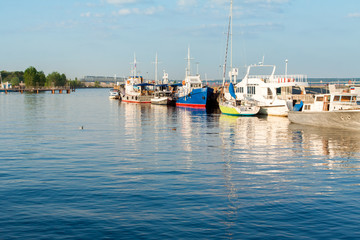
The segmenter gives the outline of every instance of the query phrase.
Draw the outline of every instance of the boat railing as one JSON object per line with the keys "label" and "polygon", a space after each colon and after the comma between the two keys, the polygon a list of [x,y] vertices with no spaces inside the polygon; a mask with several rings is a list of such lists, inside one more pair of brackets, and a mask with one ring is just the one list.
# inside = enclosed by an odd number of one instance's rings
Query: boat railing
{"label": "boat railing", "polygon": [[266,83],[288,83],[295,82],[306,83],[307,81],[307,75],[297,74],[293,74],[289,75],[250,75],[246,78],[251,79],[260,79]]}
{"label": "boat railing", "polygon": [[307,75],[297,74],[293,75],[276,75],[269,81],[272,83],[288,83],[295,82],[306,83],[307,81]]}

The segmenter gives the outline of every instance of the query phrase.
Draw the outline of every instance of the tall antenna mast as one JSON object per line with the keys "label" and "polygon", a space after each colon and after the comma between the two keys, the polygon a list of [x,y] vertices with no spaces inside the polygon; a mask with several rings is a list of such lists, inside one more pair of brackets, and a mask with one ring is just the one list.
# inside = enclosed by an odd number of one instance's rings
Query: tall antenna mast
{"label": "tall antenna mast", "polygon": [[190,62],[193,58],[190,57],[190,47],[188,47],[188,55],[186,59],[187,61],[187,63],[186,76],[190,76],[191,74],[191,72],[190,67],[191,69],[191,64]]}
{"label": "tall antenna mast", "polygon": [[155,65],[155,84],[157,84],[158,74],[158,55],[156,51]]}
{"label": "tall antenna mast", "polygon": [[134,52],[134,77],[138,76],[137,75],[136,62],[136,56]]}

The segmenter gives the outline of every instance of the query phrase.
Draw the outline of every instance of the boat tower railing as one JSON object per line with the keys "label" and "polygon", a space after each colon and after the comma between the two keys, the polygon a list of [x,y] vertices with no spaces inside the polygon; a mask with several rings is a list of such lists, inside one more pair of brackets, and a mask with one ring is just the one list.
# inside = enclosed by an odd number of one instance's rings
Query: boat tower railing
{"label": "boat tower railing", "polygon": [[260,79],[264,81],[266,83],[284,83],[297,82],[306,83],[307,81],[307,75],[299,74],[291,74],[287,75],[273,75],[275,76],[267,75],[250,75],[249,74],[248,79]]}

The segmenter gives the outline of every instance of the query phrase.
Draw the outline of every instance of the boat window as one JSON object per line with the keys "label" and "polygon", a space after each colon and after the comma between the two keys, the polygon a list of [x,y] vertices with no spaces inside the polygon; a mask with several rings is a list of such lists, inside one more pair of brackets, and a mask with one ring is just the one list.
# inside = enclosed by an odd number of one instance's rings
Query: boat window
{"label": "boat window", "polygon": [[350,102],[351,98],[351,96],[342,96],[341,98],[341,102]]}
{"label": "boat window", "polygon": [[306,110],[310,110],[311,109],[311,105],[305,105],[304,109]]}
{"label": "boat window", "polygon": [[340,100],[340,96],[339,95],[335,95],[333,101],[339,101]]}
{"label": "boat window", "polygon": [[244,88],[242,87],[238,87],[240,88],[236,88],[236,92],[241,93],[245,92],[244,91]]}
{"label": "boat window", "polygon": [[251,95],[255,94],[255,86],[248,86],[247,89],[247,93]]}
{"label": "boat window", "polygon": [[276,93],[277,95],[281,95],[281,88],[276,88]]}
{"label": "boat window", "polygon": [[323,101],[324,99],[324,97],[322,96],[318,96],[317,98],[316,96],[316,101]]}

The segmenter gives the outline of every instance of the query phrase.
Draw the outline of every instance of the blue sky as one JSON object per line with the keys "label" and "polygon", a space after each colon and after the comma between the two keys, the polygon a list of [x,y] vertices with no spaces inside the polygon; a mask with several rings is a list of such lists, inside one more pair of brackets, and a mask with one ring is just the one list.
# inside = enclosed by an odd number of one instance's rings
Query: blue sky
{"label": "blue sky", "polygon": [[[190,45],[192,60],[192,72],[196,73],[197,66],[203,79],[221,79],[220,65],[224,64],[225,46],[230,0],[77,0],[0,0],[0,70],[23,70],[32,65],[46,74],[56,71],[64,73],[71,78],[80,78],[85,75],[126,76],[130,74],[132,60],[135,52],[138,60],[138,69],[145,78],[154,78],[154,60],[157,51],[159,60],[159,75],[164,70],[168,71],[170,79],[182,79],[185,73],[187,49]],[[310,77],[344,77],[349,78],[360,77],[360,1],[356,0],[234,0],[233,45],[233,65],[243,70],[245,65],[257,63],[265,56],[265,64],[277,64],[277,73],[282,74],[285,68],[285,59],[288,59],[288,73],[299,73],[306,74]]]}

